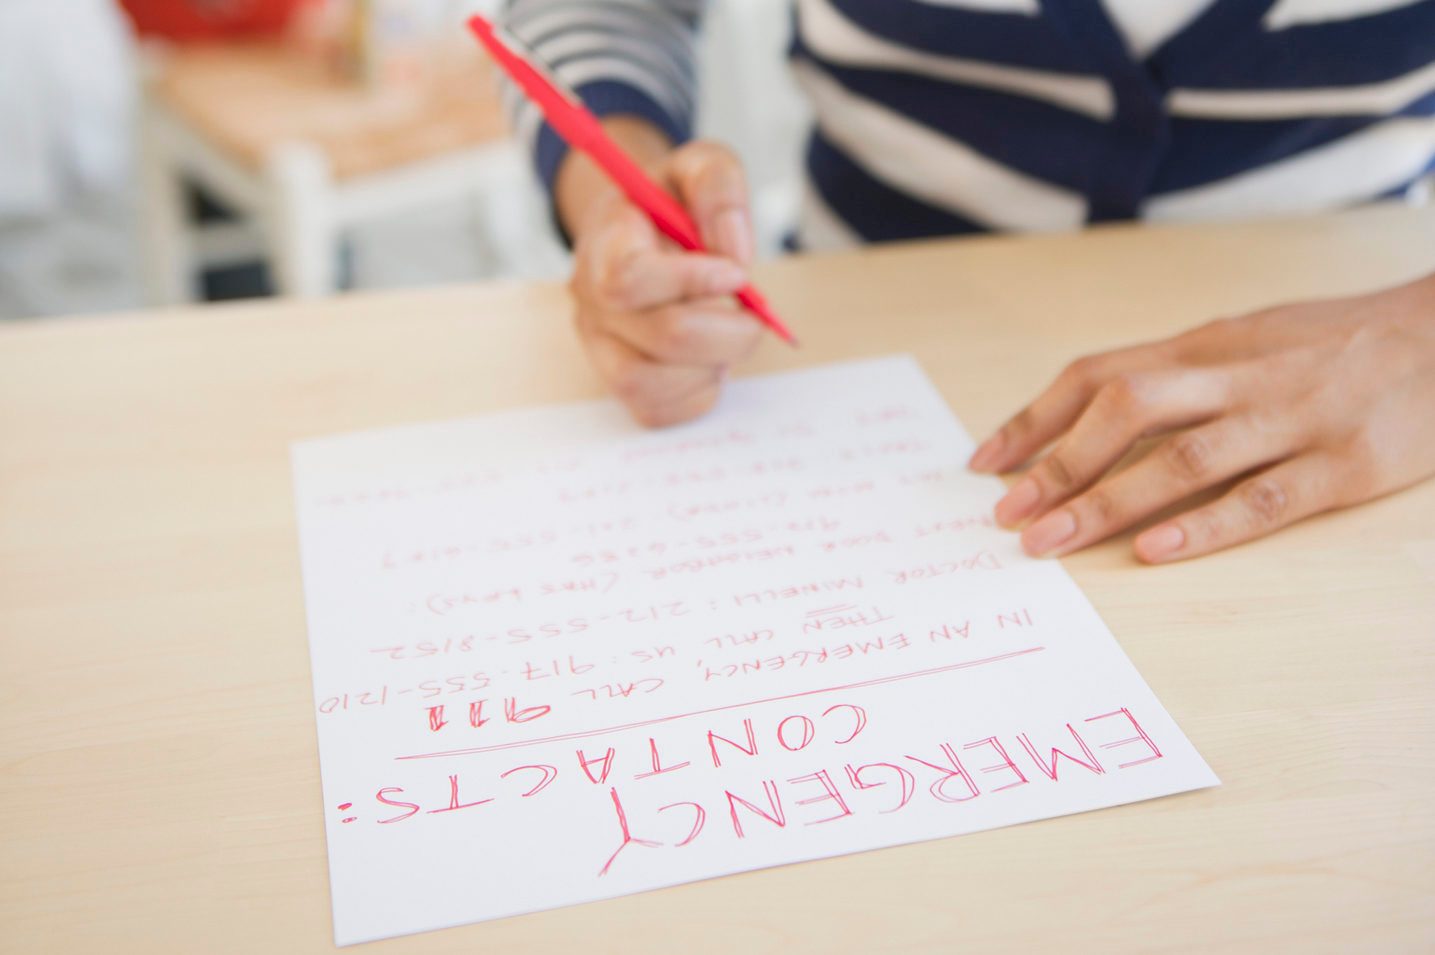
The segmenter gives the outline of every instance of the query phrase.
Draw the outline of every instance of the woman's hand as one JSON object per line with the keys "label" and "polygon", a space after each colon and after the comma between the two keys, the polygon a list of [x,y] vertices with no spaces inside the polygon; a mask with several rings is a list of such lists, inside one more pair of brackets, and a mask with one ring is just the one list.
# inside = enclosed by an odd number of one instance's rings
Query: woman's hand
{"label": "woman's hand", "polygon": [[648,218],[592,170],[574,162],[566,163],[559,182],[559,208],[575,240],[575,267],[570,286],[574,298],[576,327],[594,366],[638,421],[649,426],[671,425],[703,414],[716,402],[727,369],[747,356],[761,339],[761,325],[734,303],[730,296],[745,284],[754,246],[742,165],[731,152],[714,143],[696,142],[672,151],[650,147],[646,153],[659,178],[690,211],[711,254],[687,253],[661,235]]}
{"label": "woman's hand", "polygon": [[[975,471],[1000,472],[1017,467],[1054,439],[1058,443],[996,506],[997,521],[1008,528],[1026,524],[1021,543],[1034,556],[1066,554],[1106,538],[1200,491],[1235,480],[1224,496],[1155,525],[1135,538],[1134,551],[1145,562],[1161,562],[1197,556],[1258,537],[1315,513],[1352,505],[1410,485],[1435,473],[1435,280],[1435,276],[1371,295],[1283,306],[1203,326],[1171,339],[1083,358],[1068,366],[1047,390],[979,447],[970,464]],[[1149,454],[1119,473],[1108,473],[1139,439],[1168,434]]]}

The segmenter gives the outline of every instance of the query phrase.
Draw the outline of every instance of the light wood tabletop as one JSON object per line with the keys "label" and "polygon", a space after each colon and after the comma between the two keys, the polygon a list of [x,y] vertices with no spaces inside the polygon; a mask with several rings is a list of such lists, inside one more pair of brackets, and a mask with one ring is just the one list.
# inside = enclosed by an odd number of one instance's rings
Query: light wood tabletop
{"label": "light wood tabletop", "polygon": [[[308,952],[332,948],[323,816],[287,443],[301,437],[599,395],[572,334],[561,287],[492,285],[29,323],[0,328],[0,950],[20,952]],[[1064,561],[1153,689],[1224,782],[1221,787],[1087,814],[691,884],[619,899],[373,944],[377,952],[595,952],[1086,951],[1432,951],[1435,936],[1435,482],[1362,507],[1308,521],[1272,538],[1196,561],[1151,569],[1133,562],[1127,535]],[[766,264],[757,278],[806,344],[798,353],[769,342],[747,371],[759,372],[892,352],[913,352],[973,433],[997,425],[1074,356],[1281,301],[1373,289],[1435,269],[1435,210],[1384,207],[1296,221],[927,243]]]}
{"label": "light wood tabletop", "polygon": [[325,157],[332,177],[341,181],[388,170],[459,150],[505,140],[509,130],[489,63],[467,39],[459,53],[440,47],[428,56],[431,74],[409,82],[368,89],[335,73],[318,57],[279,43],[206,45],[173,49],[160,62],[150,94],[208,143],[245,167],[260,170],[277,147],[296,142],[313,144]]}

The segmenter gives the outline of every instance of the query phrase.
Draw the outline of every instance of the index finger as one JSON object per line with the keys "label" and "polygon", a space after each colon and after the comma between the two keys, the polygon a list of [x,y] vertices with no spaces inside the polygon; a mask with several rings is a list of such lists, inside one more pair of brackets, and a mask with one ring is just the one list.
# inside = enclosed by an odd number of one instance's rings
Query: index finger
{"label": "index finger", "polygon": [[1170,346],[1168,342],[1138,345],[1078,359],[1065,367],[1049,387],[981,444],[971,458],[969,468],[981,472],[1001,473],[1020,465],[1051,441],[1071,427],[1102,386],[1122,375],[1163,367],[1170,362]]}
{"label": "index finger", "polygon": [[605,307],[621,311],[638,311],[678,302],[733,294],[746,284],[746,271],[732,260],[713,255],[661,248],[654,240],[651,223],[634,224],[630,216],[598,237],[596,248],[592,250],[594,292]]}

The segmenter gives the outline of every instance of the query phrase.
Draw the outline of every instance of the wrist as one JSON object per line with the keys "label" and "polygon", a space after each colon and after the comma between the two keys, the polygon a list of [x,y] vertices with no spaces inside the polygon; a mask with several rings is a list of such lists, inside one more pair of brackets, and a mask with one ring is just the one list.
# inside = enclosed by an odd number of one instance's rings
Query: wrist
{"label": "wrist", "polygon": [[1431,272],[1423,278],[1416,281],[1417,293],[1424,305],[1424,314],[1426,318],[1435,319],[1435,272]]}
{"label": "wrist", "polygon": [[1435,332],[1435,272],[1390,290],[1394,305],[1393,312],[1399,322],[1413,326],[1416,330],[1428,335]]}
{"label": "wrist", "polygon": [[[603,171],[586,156],[571,149],[563,160],[554,181],[554,201],[559,222],[576,243],[596,210],[600,209],[620,192]],[[642,166],[649,169],[659,166],[673,150],[673,143],[659,127],[644,119],[635,116],[615,115],[603,120],[603,126],[610,137]]]}

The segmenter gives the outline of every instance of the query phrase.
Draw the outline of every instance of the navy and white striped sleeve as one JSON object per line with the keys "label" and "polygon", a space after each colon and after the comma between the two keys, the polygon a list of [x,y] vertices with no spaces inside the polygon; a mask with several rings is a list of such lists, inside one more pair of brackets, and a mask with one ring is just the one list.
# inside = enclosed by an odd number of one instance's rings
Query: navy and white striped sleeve
{"label": "navy and white striped sleeve", "polygon": [[[696,37],[706,0],[508,0],[502,23],[600,116],[629,115],[649,120],[677,144],[691,138],[695,101],[695,57]],[[517,131],[530,148],[541,181],[551,195],[559,166],[567,152],[567,145],[510,84],[505,84],[505,93]]]}

